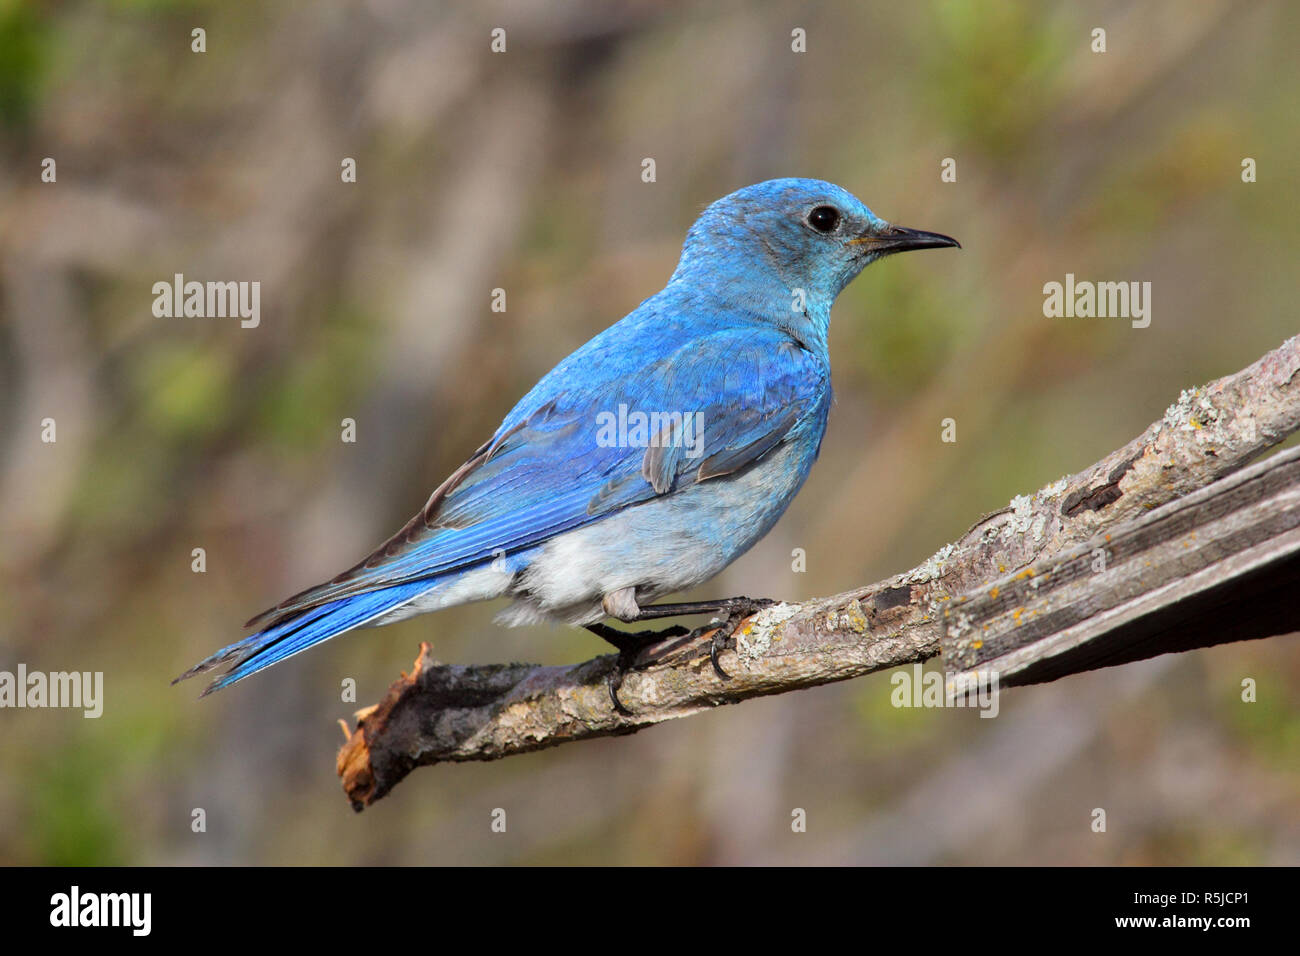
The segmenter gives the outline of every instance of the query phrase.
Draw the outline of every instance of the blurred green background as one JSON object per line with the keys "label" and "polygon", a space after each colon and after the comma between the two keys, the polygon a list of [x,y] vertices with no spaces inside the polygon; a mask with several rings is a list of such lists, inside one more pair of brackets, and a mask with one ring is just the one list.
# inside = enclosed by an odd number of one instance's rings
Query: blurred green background
{"label": "blurred green background", "polygon": [[[797,599],[838,592],[911,567],[1009,499],[1090,464],[1156,420],[1181,389],[1239,370],[1295,332],[1300,6],[1284,3],[718,3],[358,3],[0,2],[0,669],[104,671],[106,703],[98,721],[74,711],[0,711],[0,861],[8,863],[1300,863],[1300,655],[1293,637],[1181,655],[1006,693],[996,721],[969,712],[891,708],[889,674],[748,703],[646,731],[491,763],[422,769],[360,817],[347,807],[333,770],[339,719],[376,700],[428,639],[442,661],[575,663],[605,649],[582,630],[495,628],[490,605],[465,608],[346,636],[204,701],[171,677],[242,633],[246,617],[354,563],[412,515],[544,371],[664,284],[691,221],[705,203],[750,182],[790,174],[835,180],[892,221],[958,236],[963,252],[899,257],[871,267],[838,301],[831,333],[837,400],[820,463],[788,515],[760,545],[694,597],[741,593]],[[261,281],[262,323],[153,317],[151,285],[179,271],[188,278]],[[1042,284],[1081,278],[1153,282],[1153,323],[1138,331],[1122,320],[1044,318]],[[1258,703],[1239,701],[1244,676],[1259,681]],[[958,442],[939,442],[941,419],[957,419]],[[491,28],[507,29],[507,53],[489,51]],[[1258,160],[1258,183],[1241,182],[1242,158]],[[358,182],[340,182],[342,158],[357,159]],[[1090,52],[1092,28],[1107,29],[1107,53]],[[42,158],[57,159],[57,183],[40,182]],[[807,810],[808,833],[791,833],[792,808]],[[1090,831],[1092,808],[1108,810],[1108,832]],[[358,442],[340,442],[342,418],[357,420]],[[508,833],[490,832],[495,807],[508,810]],[[190,52],[192,28],[206,29],[207,53]],[[939,181],[944,157],[957,159],[957,182]],[[507,312],[489,311],[494,287],[507,289]],[[191,572],[193,548],[207,549],[207,573]],[[791,52],[792,29],[807,30],[807,53]],[[358,682],[357,704],[339,700],[346,677]],[[45,417],[57,420],[57,443],[40,442]],[[656,159],[657,182],[641,182],[642,158]],[[806,549],[807,573],[791,572],[792,549]],[[192,810],[205,809],[207,832],[191,832]]]}

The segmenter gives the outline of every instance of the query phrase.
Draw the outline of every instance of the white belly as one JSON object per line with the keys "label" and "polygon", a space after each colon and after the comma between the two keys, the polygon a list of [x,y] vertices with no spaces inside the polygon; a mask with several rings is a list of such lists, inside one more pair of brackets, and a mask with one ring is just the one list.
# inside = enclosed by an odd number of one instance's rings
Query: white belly
{"label": "white belly", "polygon": [[790,458],[798,452],[794,445],[783,445],[739,476],[706,482],[669,497],[651,500],[557,537],[538,548],[509,591],[518,599],[497,618],[510,626],[557,618],[576,625],[595,623],[606,616],[600,603],[603,595],[634,586],[638,602],[643,605],[662,596],[690,588],[716,575],[769,531],[798,490],[803,476]]}

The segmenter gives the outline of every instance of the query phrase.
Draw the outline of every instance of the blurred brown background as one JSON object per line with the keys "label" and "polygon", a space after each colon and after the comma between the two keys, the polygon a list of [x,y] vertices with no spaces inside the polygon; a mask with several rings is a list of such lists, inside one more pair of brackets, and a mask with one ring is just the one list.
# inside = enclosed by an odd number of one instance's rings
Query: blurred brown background
{"label": "blurred brown background", "polygon": [[[423,769],[364,815],[350,812],[333,773],[339,718],[376,699],[427,639],[446,662],[579,661],[605,649],[581,630],[495,628],[490,605],[465,608],[343,637],[203,701],[171,677],[238,636],[249,615],[350,565],[401,524],[546,369],[662,285],[701,206],[747,183],[788,174],[835,180],[891,221],[957,235],[964,251],[894,258],[869,269],[837,303],[832,333],[837,401],[819,467],[777,530],[696,597],[746,592],[795,599],[833,593],[911,567],[1005,501],[1087,465],[1140,432],[1185,388],[1240,369],[1296,331],[1298,6],[1281,3],[718,3],[358,3],[0,2],[0,669],[104,671],[106,703],[98,721],[68,710],[0,711],[0,860],[10,863],[1300,863],[1300,648],[1292,638],[1223,647],[1006,693],[995,721],[968,711],[891,708],[889,674],[748,703],[644,732],[486,764]],[[1153,323],[1139,331],[1123,320],[1043,318],[1043,282],[1078,278],[1153,282]],[[197,280],[260,280],[262,323],[153,317],[151,285],[178,272]],[[941,418],[957,418],[957,444],[939,442]],[[1259,681],[1258,703],[1239,701],[1244,676]],[[1092,28],[1106,28],[1108,53],[1090,52]],[[1242,158],[1258,160],[1258,183],[1241,182]],[[357,159],[358,182],[340,182],[342,158]],[[340,442],[342,418],[357,419],[358,442]],[[489,51],[492,28],[506,28],[507,53]],[[42,158],[57,159],[57,183],[40,182]],[[957,183],[940,182],[942,158],[957,159]],[[791,833],[792,808],[807,810],[808,833]],[[1108,832],[1090,831],[1092,808],[1108,810]],[[489,311],[492,288],[507,289],[508,311]],[[358,682],[357,705],[339,700],[344,677]],[[508,810],[507,834],[488,828],[495,807]],[[192,28],[206,29],[207,53],[190,52]],[[657,183],[640,181],[642,158],[657,160]],[[791,29],[807,30],[807,53],[791,52]],[[792,549],[807,550],[807,573],[791,573]],[[207,573],[190,571],[194,547],[207,549]],[[45,417],[57,420],[57,443],[40,442]]]}

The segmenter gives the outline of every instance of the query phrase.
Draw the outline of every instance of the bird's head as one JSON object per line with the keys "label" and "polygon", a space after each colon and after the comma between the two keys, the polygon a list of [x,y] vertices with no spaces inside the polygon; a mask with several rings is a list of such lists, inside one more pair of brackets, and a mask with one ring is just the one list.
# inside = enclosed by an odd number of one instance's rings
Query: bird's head
{"label": "bird's head", "polygon": [[812,313],[806,318],[823,325],[834,299],[867,264],[881,257],[902,251],[960,245],[956,240],[944,235],[896,226],[877,217],[864,203],[837,185],[814,179],[789,178],[766,181],[739,190],[709,205],[690,229],[673,279],[702,284],[759,312],[795,310],[801,299]]}

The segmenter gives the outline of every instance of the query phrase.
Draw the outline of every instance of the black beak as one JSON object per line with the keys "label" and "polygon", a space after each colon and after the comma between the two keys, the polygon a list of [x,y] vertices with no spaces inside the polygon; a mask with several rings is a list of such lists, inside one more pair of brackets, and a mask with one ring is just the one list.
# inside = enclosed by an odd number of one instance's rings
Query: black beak
{"label": "black beak", "polygon": [[928,248],[951,247],[960,248],[960,242],[946,235],[893,225],[889,225],[881,229],[873,230],[850,242],[864,246],[864,251],[881,255]]}

